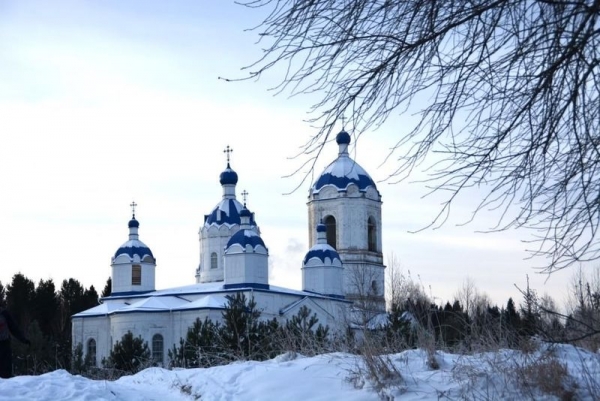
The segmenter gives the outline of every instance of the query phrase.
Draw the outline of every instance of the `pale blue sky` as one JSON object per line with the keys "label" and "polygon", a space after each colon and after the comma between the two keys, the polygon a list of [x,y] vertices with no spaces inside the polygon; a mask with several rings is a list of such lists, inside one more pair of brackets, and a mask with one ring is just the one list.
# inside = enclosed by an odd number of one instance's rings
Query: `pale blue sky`
{"label": "pale blue sky", "polygon": [[[52,277],[57,283],[70,276],[101,289],[110,273],[110,256],[126,239],[131,200],[139,203],[140,238],[150,246],[158,260],[157,289],[192,283],[199,256],[198,229],[206,215],[222,197],[218,176],[226,164],[222,151],[227,144],[233,147],[232,166],[239,174],[238,195],[244,188],[250,193],[248,205],[254,211],[271,255],[271,280],[275,284],[299,289],[301,260],[308,247],[306,198],[308,182],[292,195],[281,195],[297,186],[300,177],[281,178],[296,169],[299,160],[288,160],[316,131],[303,121],[313,98],[277,96],[267,90],[278,80],[276,72],[256,81],[228,83],[216,78],[244,76],[240,69],[260,56],[255,33],[243,31],[257,24],[262,12],[246,9],[227,1],[0,1],[0,239],[4,253],[0,279],[5,284],[19,271],[36,281]],[[561,300],[570,272],[559,272],[544,284],[545,276],[536,276],[519,240],[525,233],[474,234],[475,230],[491,225],[485,218],[465,227],[454,226],[468,215],[475,200],[471,193],[453,208],[453,217],[442,229],[414,234],[406,233],[424,226],[434,217],[440,198],[420,199],[426,191],[422,184],[382,184],[384,256],[394,253],[404,266],[441,300],[450,299],[467,275],[496,301],[504,303],[509,296],[518,296],[513,284],[525,286],[525,274],[530,273],[534,287]],[[385,179],[394,166],[392,162],[379,166],[407,119],[396,117],[378,131],[362,136],[352,155],[377,181]],[[318,164],[319,171],[336,156],[336,145],[329,144]]]}

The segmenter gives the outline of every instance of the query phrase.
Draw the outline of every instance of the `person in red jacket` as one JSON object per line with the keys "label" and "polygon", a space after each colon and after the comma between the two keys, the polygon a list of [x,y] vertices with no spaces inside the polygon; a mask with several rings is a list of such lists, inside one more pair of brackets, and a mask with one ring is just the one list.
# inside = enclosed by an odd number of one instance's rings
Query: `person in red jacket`
{"label": "person in red jacket", "polygon": [[26,337],[14,321],[11,315],[7,310],[0,306],[0,378],[8,378],[12,377],[12,362],[11,339],[11,334],[20,341],[30,346],[30,342]]}

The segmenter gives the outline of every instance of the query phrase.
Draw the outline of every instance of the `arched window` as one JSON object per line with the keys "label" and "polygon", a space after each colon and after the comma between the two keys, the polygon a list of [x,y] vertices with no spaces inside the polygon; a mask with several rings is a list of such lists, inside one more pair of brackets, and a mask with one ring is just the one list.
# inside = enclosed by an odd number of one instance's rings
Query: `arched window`
{"label": "arched window", "polygon": [[326,227],[326,235],[327,243],[335,249],[337,249],[337,240],[336,225],[336,221],[334,217],[330,215],[325,218],[324,223]]}
{"label": "arched window", "polygon": [[376,279],[371,282],[371,290],[373,295],[378,295],[378,287]]}
{"label": "arched window", "polygon": [[368,220],[367,224],[368,246],[368,250],[373,252],[377,252],[376,226],[375,221],[373,217],[369,217]]}
{"label": "arched window", "polygon": [[87,343],[86,358],[86,362],[91,366],[96,366],[96,343],[95,339],[91,338],[90,338]]}
{"label": "arched window", "polygon": [[211,261],[210,263],[211,269],[217,269],[218,267],[218,256],[216,252],[213,252],[211,255]]}
{"label": "arched window", "polygon": [[159,334],[155,334],[152,339],[152,358],[154,362],[161,364],[163,363],[163,349],[164,345],[163,336]]}

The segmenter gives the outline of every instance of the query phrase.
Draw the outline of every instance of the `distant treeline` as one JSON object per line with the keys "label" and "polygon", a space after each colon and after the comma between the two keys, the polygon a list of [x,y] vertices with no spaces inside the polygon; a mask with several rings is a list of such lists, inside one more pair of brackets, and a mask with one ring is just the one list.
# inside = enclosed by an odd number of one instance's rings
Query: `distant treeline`
{"label": "distant treeline", "polygon": [[[73,279],[63,280],[59,289],[52,279],[39,281],[38,285],[20,273],[13,276],[11,283],[5,285],[0,281],[0,304],[5,305],[12,315],[15,321],[31,341],[31,346],[27,346],[16,341],[12,341],[13,351],[14,375],[30,375],[39,374],[58,369],[71,369],[72,346],[71,341],[71,316],[99,304],[99,296],[93,285],[86,289],[78,280]],[[101,296],[111,295],[111,282],[109,277]]]}

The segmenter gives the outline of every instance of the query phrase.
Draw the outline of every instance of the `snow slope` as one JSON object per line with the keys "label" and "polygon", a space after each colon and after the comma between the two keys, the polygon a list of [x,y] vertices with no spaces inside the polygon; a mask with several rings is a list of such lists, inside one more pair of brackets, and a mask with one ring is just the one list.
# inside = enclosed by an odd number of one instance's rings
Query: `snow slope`
{"label": "snow slope", "polygon": [[[308,358],[286,354],[266,362],[242,362],[206,369],[172,370],[149,368],[135,375],[124,377],[116,381],[92,380],[72,375],[62,370],[38,376],[22,376],[6,380],[0,379],[0,400],[23,401],[67,400],[78,401],[107,400],[141,401],[146,400],[200,400],[204,401],[289,400],[325,400],[364,401],[380,399],[374,388],[361,372],[361,359],[352,355],[337,353]],[[438,352],[436,358],[441,368],[434,370],[428,368],[426,352],[419,350],[412,350],[389,356],[389,360],[401,375],[403,380],[397,381],[385,392],[391,399],[402,400],[474,399],[495,399],[518,400],[522,399],[551,400],[557,397],[540,391],[539,386],[531,381],[530,372],[545,372],[542,365],[550,360],[557,361],[567,368],[569,375],[563,384],[579,400],[595,400],[600,396],[600,356],[571,346],[560,345],[551,350],[553,359],[541,353],[525,354],[510,350],[464,356]],[[543,378],[547,383],[556,378]]]}

